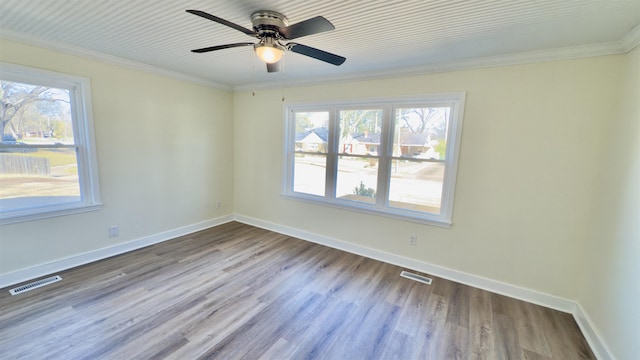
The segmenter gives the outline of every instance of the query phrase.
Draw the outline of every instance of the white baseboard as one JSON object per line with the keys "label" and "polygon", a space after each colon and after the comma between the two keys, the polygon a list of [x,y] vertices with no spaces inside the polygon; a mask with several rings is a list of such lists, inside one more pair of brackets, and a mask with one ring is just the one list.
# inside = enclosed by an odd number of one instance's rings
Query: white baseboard
{"label": "white baseboard", "polygon": [[580,304],[574,301],[547,294],[537,291],[467,273],[460,271],[404,257],[359,245],[286,226],[281,225],[246,216],[235,214],[234,220],[247,224],[301,239],[381,261],[403,267],[430,274],[446,279],[503,295],[572,314],[595,355],[598,360],[614,360],[615,358],[598,332],[589,317]]}
{"label": "white baseboard", "polygon": [[57,272],[100,260],[172,239],[229,222],[234,220],[232,215],[228,215],[221,217],[208,220],[159,233],[100,249],[90,251],[65,258],[0,275],[0,288],[6,287]]}
{"label": "white baseboard", "polygon": [[573,315],[585,338],[589,344],[597,359],[602,360],[614,360],[615,358],[606,343],[602,340],[603,338],[595,326],[593,326],[593,322],[579,302],[576,302],[576,309]]}
{"label": "white baseboard", "polygon": [[0,275],[0,288],[2,288],[75,267],[131,251],[226,223],[234,220],[243,223],[301,239],[395,265],[429,274],[514,298],[572,314],[594,353],[598,359],[603,360],[615,359],[602,337],[593,325],[592,321],[579,303],[566,299],[456,270],[408,258],[367,247],[286,226],[281,225],[246,216],[236,214],[213,219],[137,239],[109,247],[88,252]]}
{"label": "white baseboard", "polygon": [[571,314],[575,312],[576,305],[574,301],[498,281],[452,269],[385,252],[364,246],[289,227],[250,217],[236,214],[234,219],[239,222],[291,236],[377,260],[437,276],[449,280],[525,301]]}

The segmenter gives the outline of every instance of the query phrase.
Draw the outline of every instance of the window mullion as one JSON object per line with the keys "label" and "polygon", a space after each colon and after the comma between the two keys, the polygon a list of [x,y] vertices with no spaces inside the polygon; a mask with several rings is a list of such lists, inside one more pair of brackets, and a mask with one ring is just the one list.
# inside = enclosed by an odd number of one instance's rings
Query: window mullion
{"label": "window mullion", "polygon": [[288,108],[285,114],[284,133],[285,145],[284,143],[285,151],[285,165],[283,173],[283,184],[282,189],[283,193],[293,193],[293,175],[295,172],[294,150],[295,152],[295,136],[291,129],[295,123],[294,116],[294,111]]}
{"label": "window mullion", "polygon": [[379,158],[376,205],[379,207],[384,207],[388,206],[389,179],[390,177],[392,154],[391,148],[393,143],[391,140],[392,132],[392,112],[393,110],[391,106],[384,106],[381,130],[380,145],[380,150],[378,153]]}
{"label": "window mullion", "polygon": [[328,137],[325,182],[325,197],[329,199],[335,199],[336,195],[337,169],[337,154],[339,139],[338,110],[336,107],[330,109],[329,114],[329,135]]}
{"label": "window mullion", "polygon": [[296,152],[295,139],[295,110],[289,110],[287,114],[288,118],[285,131],[286,131],[286,137],[289,141],[287,152],[287,162],[288,166],[286,174],[286,178],[287,184],[286,191],[292,193],[294,192],[294,175],[297,170],[295,163]]}

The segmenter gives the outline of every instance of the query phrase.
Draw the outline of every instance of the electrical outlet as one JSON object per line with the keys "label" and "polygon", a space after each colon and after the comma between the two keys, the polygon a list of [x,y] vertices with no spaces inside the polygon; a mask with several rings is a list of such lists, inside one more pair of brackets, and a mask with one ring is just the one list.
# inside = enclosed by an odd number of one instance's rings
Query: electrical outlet
{"label": "electrical outlet", "polygon": [[417,235],[411,235],[409,238],[409,245],[414,246],[417,244]]}
{"label": "electrical outlet", "polygon": [[119,226],[115,225],[109,227],[109,236],[110,238],[114,238],[119,236]]}

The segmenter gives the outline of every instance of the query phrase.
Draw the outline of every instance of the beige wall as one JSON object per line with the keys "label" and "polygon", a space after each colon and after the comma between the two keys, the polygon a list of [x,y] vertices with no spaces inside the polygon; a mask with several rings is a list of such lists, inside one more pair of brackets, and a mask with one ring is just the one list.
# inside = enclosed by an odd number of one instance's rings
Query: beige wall
{"label": "beige wall", "polygon": [[[254,97],[248,92],[231,93],[3,40],[0,44],[2,61],[84,76],[91,79],[98,161],[104,209],[99,211],[0,227],[0,275],[222,216],[235,213],[334,238],[367,247],[569,299],[578,299],[613,353],[624,359],[637,353],[638,313],[640,266],[639,256],[640,150],[640,55],[637,49],[632,54],[367,81],[359,81],[283,89],[288,103],[467,91],[467,99],[452,228],[447,229],[330,208],[281,198],[283,118],[282,90],[260,90]],[[114,239],[107,238],[108,225],[121,225],[121,237]],[[418,246],[409,248],[407,239],[410,234],[418,234]],[[219,199],[223,208],[214,206]]]}
{"label": "beige wall", "polygon": [[[219,217],[233,212],[232,175],[233,171],[232,116],[232,93],[136,71],[9,41],[1,40],[1,61],[66,73],[90,78],[100,183],[104,208],[99,211],[2,226],[0,230],[0,274],[6,273],[106,247]],[[119,225],[121,234],[118,238],[108,239],[108,225]],[[215,209],[216,200],[222,201],[221,209]]]}
{"label": "beige wall", "polygon": [[[615,111],[624,60],[623,55],[483,69],[410,77],[283,89],[288,102],[302,102],[467,91],[467,96],[452,228],[446,229],[280,198],[283,163],[283,115],[282,90],[261,90],[254,97],[246,91],[234,95],[235,191],[236,213],[430,263],[570,299],[577,299],[582,268],[584,239],[588,235],[593,196],[601,163],[593,160],[600,158],[607,121]],[[410,248],[407,239],[410,234],[418,234],[418,245]]]}
{"label": "beige wall", "polygon": [[601,166],[599,173],[600,177],[595,195],[595,209],[591,224],[592,231],[587,238],[583,290],[578,300],[618,359],[634,359],[640,355],[640,47],[637,47],[620,66],[624,71],[624,78],[618,83],[620,100],[616,102],[620,110],[605,119],[608,128],[605,146],[600,158]]}

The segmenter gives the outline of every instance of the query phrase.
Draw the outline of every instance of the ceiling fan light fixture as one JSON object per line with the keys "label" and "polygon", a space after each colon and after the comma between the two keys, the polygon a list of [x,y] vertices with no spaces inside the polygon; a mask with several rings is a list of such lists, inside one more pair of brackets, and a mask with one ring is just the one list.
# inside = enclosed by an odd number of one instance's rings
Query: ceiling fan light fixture
{"label": "ceiling fan light fixture", "polygon": [[266,63],[270,64],[277,63],[282,57],[284,53],[283,47],[278,44],[273,38],[269,37],[264,37],[259,43],[254,46],[255,52],[259,59]]}

